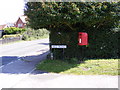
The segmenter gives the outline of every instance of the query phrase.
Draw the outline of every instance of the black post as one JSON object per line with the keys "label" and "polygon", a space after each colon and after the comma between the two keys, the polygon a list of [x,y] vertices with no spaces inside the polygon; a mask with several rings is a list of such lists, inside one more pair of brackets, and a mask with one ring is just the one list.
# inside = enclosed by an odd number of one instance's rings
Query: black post
{"label": "black post", "polygon": [[64,59],[64,47],[63,49],[63,61]]}
{"label": "black post", "polygon": [[84,62],[85,54],[85,46],[82,46],[82,60],[81,58],[82,62]]}
{"label": "black post", "polygon": [[56,56],[54,47],[53,50],[53,60],[55,60],[55,56]]}
{"label": "black post", "polygon": [[84,62],[83,61],[84,55],[84,48],[85,47],[81,46],[81,52],[80,59],[80,63]]}

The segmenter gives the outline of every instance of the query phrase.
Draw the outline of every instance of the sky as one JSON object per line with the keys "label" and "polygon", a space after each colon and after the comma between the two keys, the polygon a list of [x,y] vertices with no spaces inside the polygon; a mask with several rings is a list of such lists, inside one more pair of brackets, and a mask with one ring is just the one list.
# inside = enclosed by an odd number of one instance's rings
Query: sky
{"label": "sky", "polygon": [[8,23],[13,23],[20,17],[18,16],[24,15],[24,9],[25,3],[24,5],[24,0],[0,0],[0,25]]}

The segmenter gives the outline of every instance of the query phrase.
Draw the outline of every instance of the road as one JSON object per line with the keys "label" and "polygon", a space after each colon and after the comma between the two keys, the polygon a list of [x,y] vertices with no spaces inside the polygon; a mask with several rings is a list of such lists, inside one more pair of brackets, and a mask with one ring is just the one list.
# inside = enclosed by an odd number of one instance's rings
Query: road
{"label": "road", "polygon": [[[1,58],[3,55],[3,59],[1,60],[2,64],[0,67],[1,71],[0,76],[0,88],[118,88],[118,76],[99,75],[70,75],[58,74],[50,73],[42,71],[36,70],[35,69],[36,64],[45,59],[46,56],[49,52],[49,41],[48,39],[45,39],[41,40],[29,41],[17,43],[1,46],[0,47],[0,51]],[[24,57],[25,61],[22,60],[18,57]]]}
{"label": "road", "polygon": [[6,45],[0,46],[0,55],[3,56],[23,56],[27,54],[27,55],[34,52],[38,52],[42,49],[40,48],[48,48],[49,46],[49,39],[43,39],[41,40],[27,41],[17,43]]}
{"label": "road", "polygon": [[15,61],[19,59],[19,57],[23,57],[35,55],[41,54],[45,49],[49,49],[49,39],[43,39],[41,40],[27,41],[17,43],[5,45],[0,46],[0,61],[2,64],[0,66],[5,65],[11,62]]}

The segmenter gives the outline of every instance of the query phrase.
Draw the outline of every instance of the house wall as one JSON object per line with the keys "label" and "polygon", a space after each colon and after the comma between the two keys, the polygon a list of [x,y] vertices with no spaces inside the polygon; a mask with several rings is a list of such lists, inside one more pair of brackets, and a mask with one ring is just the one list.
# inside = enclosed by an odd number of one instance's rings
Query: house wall
{"label": "house wall", "polygon": [[19,18],[17,22],[16,23],[15,27],[24,28],[25,26],[25,25],[20,18]]}

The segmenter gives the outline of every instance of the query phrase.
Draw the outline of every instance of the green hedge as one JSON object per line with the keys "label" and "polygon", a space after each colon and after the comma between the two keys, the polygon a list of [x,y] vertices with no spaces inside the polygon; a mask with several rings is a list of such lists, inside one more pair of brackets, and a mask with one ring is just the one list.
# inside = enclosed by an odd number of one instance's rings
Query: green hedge
{"label": "green hedge", "polygon": [[5,35],[14,34],[20,34],[26,31],[26,29],[13,27],[8,27],[10,28],[6,28],[5,27],[4,32]]}
{"label": "green hedge", "polygon": [[[53,44],[65,44],[69,47],[65,50],[65,59],[78,58],[79,60],[83,60],[83,58],[119,58],[118,47],[118,38],[120,37],[119,33],[120,34],[119,30],[114,30],[113,32],[113,28],[117,27],[119,25],[120,17],[120,13],[119,15],[120,10],[119,5],[120,7],[120,2],[48,2],[44,3],[40,2],[35,3],[29,2],[27,3],[26,4],[26,8],[25,13],[29,19],[28,20],[29,24],[28,25],[32,28],[37,29],[41,28],[45,28],[51,32],[50,35],[50,43]],[[78,32],[84,32],[88,33],[89,37],[89,45],[87,46],[79,46],[78,43]],[[51,49],[54,54],[56,59],[62,59],[62,49]]]}
{"label": "green hedge", "polygon": [[14,37],[20,37],[22,35],[20,34],[12,34],[10,35],[3,35],[2,39]]}
{"label": "green hedge", "polygon": [[23,35],[22,39],[25,40],[29,40],[40,39],[42,37],[47,36],[45,37],[49,36],[49,31],[45,29],[39,29],[35,30],[30,28],[28,28],[27,27],[26,32],[23,33]]}
{"label": "green hedge", "polygon": [[[83,58],[119,58],[120,56],[120,54],[118,50],[119,50],[118,47],[119,49],[118,42],[118,38],[120,38],[120,31],[114,32],[116,31],[108,31],[110,32],[102,31],[96,31],[95,33],[93,29],[93,32],[90,32],[86,31],[88,33],[89,37],[89,45],[87,46],[79,46],[78,43],[78,32],[79,32],[81,31],[75,32],[76,31],[68,32],[61,32],[56,30],[56,33],[55,31],[51,31],[50,36],[51,45],[52,44],[57,44],[55,45],[63,44],[67,45],[67,49],[64,49],[65,57],[63,58],[67,59],[76,58],[79,60],[83,60]],[[55,58],[58,59],[62,59],[63,57],[62,53],[62,49],[51,49],[54,54]],[[85,32],[85,30],[83,31]]]}

